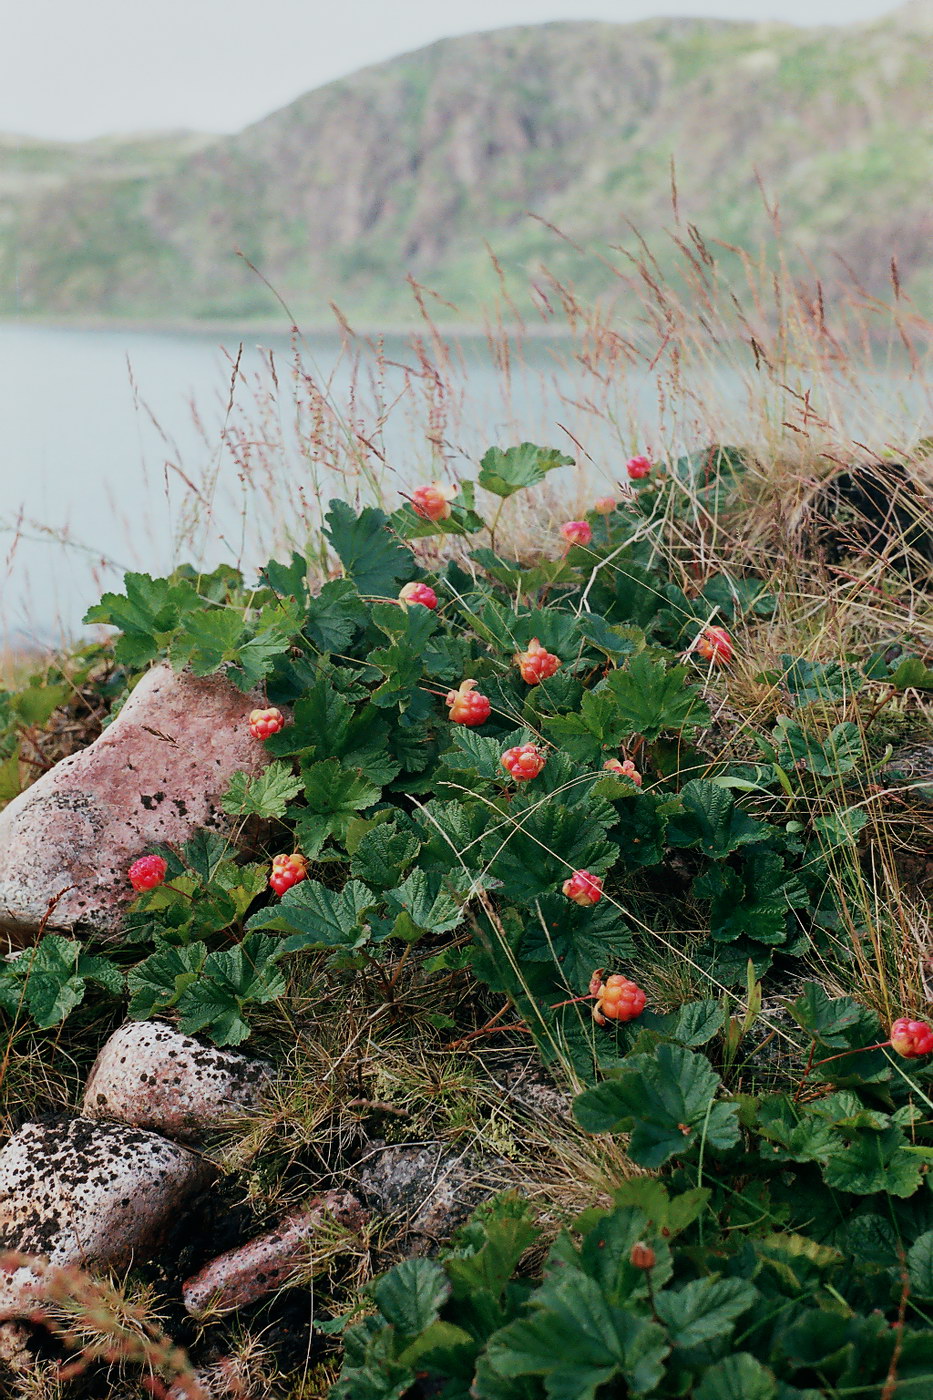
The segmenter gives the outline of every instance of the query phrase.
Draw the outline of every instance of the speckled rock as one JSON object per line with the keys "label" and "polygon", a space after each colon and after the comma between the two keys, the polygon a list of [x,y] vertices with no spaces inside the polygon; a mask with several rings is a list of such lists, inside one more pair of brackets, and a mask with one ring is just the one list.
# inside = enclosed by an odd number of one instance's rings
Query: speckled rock
{"label": "speckled rock", "polygon": [[512,1183],[505,1160],[456,1151],[441,1142],[424,1146],[389,1145],[374,1139],[357,1173],[356,1187],[365,1205],[395,1220],[406,1240],[406,1248],[413,1254],[429,1252],[448,1239],[482,1201]]}
{"label": "speckled rock", "polygon": [[[77,1118],[46,1123],[27,1123],[0,1149],[0,1248],[38,1257],[55,1265],[127,1265],[135,1254],[154,1245],[187,1197],[213,1180],[214,1168],[194,1153],[155,1134],[123,1125]],[[20,1293],[37,1295],[27,1277],[6,1279]]]}
{"label": "speckled rock", "polygon": [[88,748],[63,760],[0,812],[0,928],[21,942],[33,937],[52,904],[46,927],[54,930],[118,929],[124,906],[135,896],[127,880],[127,868],[151,842],[182,843],[200,827],[225,829],[229,821],[218,806],[233,771],[258,772],[268,760],[263,745],[249,735],[248,716],[258,697],[243,694],[223,678],[176,675],[165,662],[149,671],[140,681],[113,724]]}
{"label": "speckled rock", "polygon": [[159,1132],[172,1139],[189,1140],[239,1111],[257,1106],[271,1077],[271,1066],[231,1051],[216,1048],[180,1033],[165,1022],[130,1022],[118,1029],[103,1046],[87,1081],[82,1107],[85,1117],[110,1119]]}
{"label": "speckled rock", "polygon": [[350,1229],[360,1229],[366,1218],[359,1201],[347,1191],[329,1191],[318,1198],[306,1209],[287,1216],[273,1229],[237,1248],[220,1255],[184,1283],[182,1292],[186,1309],[194,1316],[229,1312],[244,1306],[287,1284],[313,1261],[313,1240],[330,1218]]}

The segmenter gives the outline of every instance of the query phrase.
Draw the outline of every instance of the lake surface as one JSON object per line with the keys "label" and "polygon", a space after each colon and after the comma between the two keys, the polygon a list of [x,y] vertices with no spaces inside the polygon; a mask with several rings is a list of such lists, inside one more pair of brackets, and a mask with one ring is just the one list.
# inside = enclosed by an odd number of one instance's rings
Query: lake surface
{"label": "lake surface", "polygon": [[[538,337],[526,339],[507,365],[482,338],[419,350],[401,338],[351,352],[336,334],[304,341],[298,366],[288,335],[67,329],[0,324],[0,644],[44,643],[77,632],[83,612],[130,567],[163,574],[185,559],[207,567],[224,560],[253,569],[273,550],[298,542],[320,519],[321,505],[332,493],[371,500],[377,476],[392,508],[406,486],[437,476],[473,475],[484,447],[529,439],[558,446],[577,457],[582,469],[563,472],[568,508],[582,505],[595,487],[610,491],[628,454],[647,446],[658,452],[700,446],[717,428],[740,433],[748,386],[736,369],[706,370],[674,408],[662,374],[631,368],[612,349]],[[870,379],[894,417],[924,426],[925,392],[899,366]],[[857,421],[866,404],[856,394],[851,405],[853,438],[872,430]]]}

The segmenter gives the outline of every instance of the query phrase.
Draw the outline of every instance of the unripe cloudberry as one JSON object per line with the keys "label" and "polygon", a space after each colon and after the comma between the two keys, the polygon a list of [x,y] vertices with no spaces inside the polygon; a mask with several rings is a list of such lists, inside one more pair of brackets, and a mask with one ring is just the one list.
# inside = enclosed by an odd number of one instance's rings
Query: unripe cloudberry
{"label": "unripe cloudberry", "polygon": [[141,892],[150,890],[163,883],[167,870],[167,861],[160,856],[154,854],[139,858],[129,866],[128,877],[134,890]]}
{"label": "unripe cloudberry", "polygon": [[534,743],[528,743],[524,745],[507,749],[502,755],[501,764],[517,783],[526,782],[538,776],[545,766],[546,756]]}
{"label": "unripe cloudberry", "polygon": [[536,637],[529,642],[527,650],[515,654],[514,659],[519,668],[523,680],[531,686],[554,675],[562,663],[559,657],[549,652],[542,646]]}
{"label": "unripe cloudberry", "polygon": [[458,493],[456,488],[446,487],[437,481],[417,488],[411,494],[411,504],[416,514],[423,518],[436,522],[450,517],[451,511],[450,500]]}
{"label": "unripe cloudberry", "polygon": [[643,780],[642,775],[635,767],[633,761],[628,759],[623,762],[615,758],[611,758],[602,765],[604,769],[615,773],[620,776],[627,778],[637,787],[641,787]]}
{"label": "unripe cloudberry", "polygon": [[734,648],[732,640],[727,630],[722,627],[709,627],[704,630],[696,644],[695,650],[704,659],[723,666],[732,660],[734,653]]}
{"label": "unripe cloudberry", "polygon": [[616,508],[616,500],[612,497],[600,497],[594,503],[593,509],[598,514],[606,516],[612,513]]}
{"label": "unripe cloudberry", "polygon": [[420,582],[409,582],[400,590],[399,599],[402,603],[413,604],[419,604],[432,610],[437,608],[438,600],[436,593],[430,586]]}
{"label": "unripe cloudberry", "polygon": [[252,737],[263,740],[278,732],[284,727],[285,719],[280,710],[274,706],[266,709],[254,709],[249,715],[249,731]]}
{"label": "unripe cloudberry", "polygon": [[299,853],[277,855],[273,858],[269,884],[274,891],[281,896],[290,888],[306,878],[308,872],[306,859]]}
{"label": "unripe cloudberry", "polygon": [[592,530],[588,522],[584,520],[566,521],[560,528],[561,535],[568,543],[587,547],[592,541]]}
{"label": "unripe cloudberry", "polygon": [[593,973],[590,985],[590,994],[596,998],[592,1015],[600,1026],[610,1020],[627,1022],[640,1016],[645,1007],[646,999],[644,991],[634,983],[620,974],[612,974],[603,981],[602,969]]}
{"label": "unripe cloudberry", "polygon": [[487,697],[475,691],[476,681],[471,678],[463,681],[458,689],[448,693],[445,702],[449,709],[449,717],[452,722],[472,727],[484,723],[491,713],[491,703]]}
{"label": "unripe cloudberry", "polygon": [[626,470],[629,478],[633,480],[642,479],[648,476],[652,469],[652,462],[646,455],[637,455],[628,460],[626,464]]}
{"label": "unripe cloudberry", "polygon": [[894,1022],[891,1028],[890,1039],[891,1047],[900,1055],[906,1058],[917,1058],[933,1053],[933,1029],[925,1022],[901,1018]]}
{"label": "unripe cloudberry", "polygon": [[629,1257],[630,1263],[635,1267],[642,1270],[650,1270],[656,1265],[656,1253],[651,1246],[642,1241],[638,1241],[632,1246]]}
{"label": "unripe cloudberry", "polygon": [[581,907],[588,907],[596,904],[602,897],[603,880],[599,877],[592,875],[587,871],[579,870],[562,883],[562,893]]}

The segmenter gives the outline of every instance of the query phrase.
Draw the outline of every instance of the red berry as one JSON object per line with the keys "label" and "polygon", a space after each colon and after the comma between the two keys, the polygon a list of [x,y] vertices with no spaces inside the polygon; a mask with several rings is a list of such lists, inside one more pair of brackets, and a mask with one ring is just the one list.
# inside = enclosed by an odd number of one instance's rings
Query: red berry
{"label": "red berry", "polygon": [[615,773],[630,780],[637,787],[641,787],[643,780],[641,773],[636,769],[632,759],[621,762],[615,757],[606,761],[603,765],[604,769]]}
{"label": "red berry", "polygon": [[562,664],[560,658],[548,652],[540,643],[537,638],[532,638],[526,651],[515,654],[514,659],[519,668],[523,680],[530,685],[538,684],[542,680],[552,677]]}
{"label": "red berry", "polygon": [[890,1043],[895,1052],[906,1058],[917,1058],[933,1053],[933,1028],[925,1022],[901,1018],[892,1023],[890,1037]]}
{"label": "red berry", "polygon": [[307,860],[299,853],[277,855],[273,858],[269,884],[276,893],[281,896],[294,885],[304,880],[307,876]]}
{"label": "red berry", "polygon": [[522,746],[510,748],[503,753],[501,760],[502,765],[511,775],[516,783],[526,782],[538,776],[545,766],[546,757],[534,743],[528,743]]}
{"label": "red berry", "polygon": [[452,722],[472,727],[484,723],[491,713],[491,704],[487,697],[475,691],[476,681],[472,679],[462,681],[458,690],[449,692],[445,700],[450,712],[449,717]]}
{"label": "red berry", "polygon": [[584,520],[566,521],[560,528],[560,533],[568,543],[587,547],[592,541],[592,530],[589,524]]}
{"label": "red berry", "polygon": [[562,885],[562,893],[581,907],[588,907],[594,905],[601,899],[603,882],[600,877],[591,875],[588,871],[583,870],[574,872]]}
{"label": "red berry", "polygon": [[725,665],[732,660],[734,653],[734,646],[730,635],[724,627],[709,627],[704,630],[696,644],[695,650],[704,659],[721,665]]}
{"label": "red berry", "polygon": [[401,602],[419,604],[432,610],[437,608],[438,599],[434,590],[427,585],[419,582],[410,582],[403,587],[398,595]]}
{"label": "red berry", "polygon": [[420,517],[436,522],[450,517],[451,513],[450,500],[457,494],[456,488],[444,487],[439,481],[418,487],[412,492],[411,503],[414,510]]}
{"label": "red berry", "polygon": [[646,455],[639,455],[631,458],[626,465],[626,470],[629,478],[633,480],[642,479],[649,475],[652,469],[652,462]]}
{"label": "red berry", "polygon": [[590,987],[591,994],[597,998],[592,1013],[598,1024],[605,1024],[607,1020],[627,1022],[640,1016],[645,1007],[646,999],[644,991],[634,983],[620,974],[612,974],[603,982],[599,972],[594,974]]}
{"label": "red berry", "polygon": [[629,1257],[630,1264],[639,1269],[648,1270],[654,1267],[656,1263],[656,1253],[651,1246],[642,1241],[638,1241],[632,1246]]}
{"label": "red berry", "polygon": [[249,716],[249,730],[252,737],[263,740],[278,732],[284,727],[285,719],[280,710],[275,707],[264,709],[254,709]]}
{"label": "red berry", "polygon": [[162,883],[165,877],[167,869],[167,861],[160,856],[156,855],[148,855],[138,859],[129,866],[128,877],[134,890],[141,892],[153,889]]}
{"label": "red berry", "polygon": [[593,509],[597,514],[604,515],[609,515],[615,511],[617,503],[613,497],[600,497],[594,503]]}

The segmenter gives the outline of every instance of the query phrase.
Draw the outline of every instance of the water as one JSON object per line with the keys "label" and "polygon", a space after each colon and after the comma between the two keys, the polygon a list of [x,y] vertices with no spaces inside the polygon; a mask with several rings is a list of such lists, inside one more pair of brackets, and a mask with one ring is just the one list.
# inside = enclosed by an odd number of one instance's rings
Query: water
{"label": "water", "polygon": [[[734,440],[768,389],[725,365],[672,396],[658,375],[617,361],[580,364],[577,344],[564,339],[531,338],[507,376],[482,339],[462,341],[439,379],[405,339],[387,340],[382,364],[364,351],[355,395],[351,360],[337,335],[312,337],[303,347],[304,361],[340,412],[309,406],[307,385],[294,379],[288,336],[114,329],[94,330],[0,324],[0,646],[45,643],[77,634],[84,611],[130,567],[163,574],[185,559],[207,567],[224,560],[254,569],[297,521],[296,538],[319,522],[322,501],[332,494],[367,496],[366,476],[336,481],[332,463],[346,458],[348,439],[386,486],[387,503],[397,505],[404,486],[436,476],[475,475],[477,459],[487,445],[531,439],[571,451],[583,470],[563,472],[570,508],[611,488],[626,457],[636,450],[677,451],[712,440]],[[843,385],[833,411],[855,440],[887,444],[895,423],[904,441],[930,430],[928,384],[900,364],[864,376],[857,393]],[[796,401],[778,394],[769,411],[777,424],[799,411]],[[883,403],[891,423],[880,429],[877,402]],[[239,354],[239,370],[231,397],[231,370]]]}

